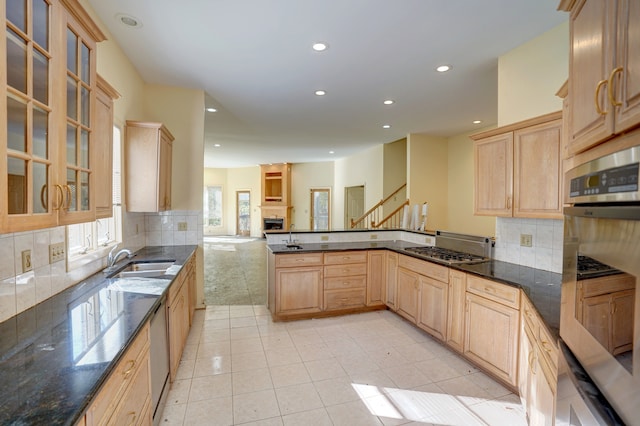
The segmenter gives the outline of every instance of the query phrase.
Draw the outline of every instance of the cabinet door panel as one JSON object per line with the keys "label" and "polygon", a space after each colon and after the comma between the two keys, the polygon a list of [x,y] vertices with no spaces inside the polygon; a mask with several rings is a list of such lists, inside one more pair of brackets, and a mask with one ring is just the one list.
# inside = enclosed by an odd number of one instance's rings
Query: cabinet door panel
{"label": "cabinet door panel", "polygon": [[398,253],[388,252],[387,256],[386,275],[386,305],[391,309],[395,311],[397,308],[396,300],[397,288],[398,258]]}
{"label": "cabinet door panel", "polygon": [[276,313],[285,314],[294,314],[320,312],[322,309],[323,285],[322,268],[318,267],[309,267],[307,268],[296,268],[280,269],[276,271],[276,280],[278,287],[276,297]]}
{"label": "cabinet door panel", "polygon": [[464,344],[464,330],[466,282],[466,274],[462,272],[450,269],[448,304],[447,317],[447,331],[446,336],[448,345],[459,352],[463,352]]}
{"label": "cabinet door panel", "polygon": [[513,168],[513,132],[494,136],[481,141],[477,141],[474,145],[475,173],[475,189],[474,214],[481,215],[501,216],[510,217],[512,213],[512,190]]}
{"label": "cabinet door panel", "polygon": [[519,311],[467,292],[467,308],[465,342],[465,356],[482,366],[495,375],[513,386],[517,386],[517,354],[519,315]]}
{"label": "cabinet door panel", "polygon": [[397,306],[397,313],[415,323],[417,322],[418,306],[419,302],[418,298],[419,284],[419,275],[403,268],[398,268],[397,279],[397,291],[396,298]]}
{"label": "cabinet door panel", "polygon": [[[614,114],[607,98],[607,82],[610,72],[613,68],[613,41],[612,37],[614,21],[612,2],[605,0],[581,0],[575,5],[570,16],[571,36],[569,78],[569,95],[571,131],[569,145],[569,155],[584,151],[609,136],[613,131],[613,122]],[[597,111],[596,101],[602,112]]]}
{"label": "cabinet door panel", "polygon": [[562,119],[535,126],[514,132],[514,208],[513,213],[514,217],[562,218],[561,179],[561,149]]}
{"label": "cabinet door panel", "polygon": [[637,32],[637,24],[640,20],[640,3],[632,0],[618,1],[618,25],[617,54],[618,62],[616,66],[622,68],[619,78],[615,80],[617,92],[616,99],[622,103],[616,110],[615,125],[615,132],[620,133],[640,123],[640,54],[640,38]]}
{"label": "cabinet door panel", "polygon": [[367,306],[381,305],[385,305],[386,289],[386,272],[387,251],[379,250],[368,252],[367,281]]}
{"label": "cabinet door panel", "polygon": [[435,337],[443,341],[446,339],[447,314],[448,284],[422,276],[419,278],[420,286],[420,300],[419,313],[417,325]]}

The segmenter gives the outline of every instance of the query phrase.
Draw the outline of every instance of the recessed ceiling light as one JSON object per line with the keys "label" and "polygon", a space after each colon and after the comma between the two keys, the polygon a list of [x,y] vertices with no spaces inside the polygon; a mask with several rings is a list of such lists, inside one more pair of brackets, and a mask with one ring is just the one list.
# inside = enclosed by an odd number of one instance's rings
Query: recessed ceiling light
{"label": "recessed ceiling light", "polygon": [[333,154],[336,152],[332,150],[328,152],[330,153],[328,154]]}
{"label": "recessed ceiling light", "polygon": [[388,100],[384,100],[383,103],[385,105],[391,105],[395,103],[395,101],[390,99],[386,99]]}
{"label": "recessed ceiling light", "polygon": [[327,43],[323,42],[317,42],[312,45],[312,49],[316,51],[321,52],[327,50],[329,46],[328,45]]}
{"label": "recessed ceiling light", "polygon": [[392,127],[390,126],[392,125],[386,124],[382,126],[384,129],[388,129]]}
{"label": "recessed ceiling light", "polygon": [[221,145],[217,143],[213,145],[215,146],[213,147],[217,147],[215,148],[220,147],[221,147]]}
{"label": "recessed ceiling light", "polygon": [[441,65],[436,68],[436,71],[441,72],[446,72],[450,70],[451,68],[451,66],[447,65]]}
{"label": "recessed ceiling light", "polygon": [[475,124],[479,124],[483,122],[480,120],[475,120],[471,123]]}
{"label": "recessed ceiling light", "polygon": [[122,13],[120,13],[116,15],[116,19],[121,23],[126,26],[132,28],[140,28],[143,26],[141,21],[137,18],[131,15],[126,14]]}
{"label": "recessed ceiling light", "polygon": [[319,96],[323,96],[326,95],[326,91],[322,90],[316,90],[315,93],[315,95]]}
{"label": "recessed ceiling light", "polygon": [[207,108],[206,111],[211,112],[217,112],[217,109],[213,108]]}

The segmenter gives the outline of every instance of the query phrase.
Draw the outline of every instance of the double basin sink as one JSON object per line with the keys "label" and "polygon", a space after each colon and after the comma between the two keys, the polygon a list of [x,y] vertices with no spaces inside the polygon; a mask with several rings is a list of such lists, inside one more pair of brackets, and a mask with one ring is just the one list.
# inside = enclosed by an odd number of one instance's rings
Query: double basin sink
{"label": "double basin sink", "polygon": [[173,267],[175,261],[169,260],[164,260],[160,261],[146,261],[132,262],[128,264],[123,268],[112,272],[107,272],[107,278],[155,278],[163,276],[170,272],[169,269]]}

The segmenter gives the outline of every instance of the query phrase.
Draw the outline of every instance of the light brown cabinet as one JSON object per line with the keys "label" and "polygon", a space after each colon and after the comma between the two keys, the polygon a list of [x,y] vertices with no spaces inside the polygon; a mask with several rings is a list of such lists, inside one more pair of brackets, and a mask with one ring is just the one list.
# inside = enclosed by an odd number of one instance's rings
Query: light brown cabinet
{"label": "light brown cabinet", "polygon": [[628,274],[617,274],[608,276],[577,281],[576,314],[577,319],[603,347],[613,355],[617,355],[633,349],[633,323],[630,319],[634,318],[635,288],[635,278]]}
{"label": "light brown cabinet", "polygon": [[527,298],[522,297],[522,315],[520,331],[520,346],[518,386],[521,401],[527,412],[530,424],[553,426],[555,417],[555,404],[556,394],[558,349],[556,344],[552,342],[544,326]]}
{"label": "light brown cabinet", "polygon": [[321,265],[316,267],[303,267],[280,269],[276,271],[276,280],[277,284],[276,295],[276,312],[281,316],[301,314],[316,313],[323,311],[323,269]]}
{"label": "light brown cabinet", "polygon": [[149,324],[147,323],[121,359],[85,413],[86,425],[118,425],[125,424],[146,425],[151,424],[150,404],[151,405],[149,350]]}
{"label": "light brown cabinet", "polygon": [[623,0],[579,0],[575,1],[563,0],[559,6],[560,10],[570,11],[569,99],[570,126],[568,148],[570,155],[582,152],[620,133],[635,127],[640,123],[640,58],[637,53],[640,49],[640,38],[633,35],[634,26],[640,19],[640,5],[637,1]]}
{"label": "light brown cabinet", "polygon": [[464,349],[465,306],[466,282],[466,274],[450,268],[449,273],[449,284],[447,310],[447,324],[446,343],[452,348],[458,352],[462,353]]}
{"label": "light brown cabinet", "polygon": [[134,212],[159,212],[171,209],[172,150],[174,138],[170,132],[162,123],[127,121],[125,139],[126,199],[127,211]]}
{"label": "light brown cabinet", "polygon": [[448,283],[439,281],[428,277],[420,276],[419,280],[420,286],[420,297],[417,321],[418,326],[433,336],[443,341],[446,341],[447,320],[448,292]]}
{"label": "light brown cabinet", "polygon": [[517,379],[520,293],[519,289],[474,276],[467,276],[466,312],[465,325],[464,355],[506,383],[512,386],[517,386]]}
{"label": "light brown cabinet", "polygon": [[387,252],[386,265],[386,282],[385,303],[391,310],[395,311],[397,310],[396,301],[397,285],[398,263],[398,254],[394,252]]}
{"label": "light brown cabinet", "polygon": [[388,252],[385,250],[377,250],[373,251],[369,251],[367,262],[368,267],[367,272],[367,279],[366,306],[380,306],[385,305],[386,296],[387,260]]}
{"label": "light brown cabinet", "polygon": [[96,44],[106,38],[76,0],[62,0],[37,3],[25,13],[24,4],[12,2],[6,4],[5,27],[0,40],[1,55],[7,59],[0,64],[0,74],[6,76],[0,87],[6,108],[0,109],[0,122],[6,137],[6,143],[0,144],[0,156],[4,159],[0,163],[0,194],[7,198],[0,204],[0,233],[30,230],[95,220],[95,164],[92,160],[96,142],[94,137],[96,90]]}
{"label": "light brown cabinet", "polygon": [[120,98],[118,92],[101,77],[97,75],[97,82],[95,116],[95,120],[93,136],[94,140],[92,155],[92,160],[94,165],[95,183],[95,219],[111,217],[113,213],[113,104],[114,100]]}
{"label": "light brown cabinet", "polygon": [[562,147],[562,111],[471,136],[474,141],[475,180],[474,195],[474,214],[507,217],[562,218],[562,163],[561,159]]}
{"label": "light brown cabinet", "polygon": [[189,281],[193,276],[186,264],[175,279],[169,290],[167,298],[167,317],[168,327],[170,378],[172,383],[175,379],[184,347],[189,333],[190,325],[190,304],[189,289],[191,285]]}
{"label": "light brown cabinet", "polygon": [[366,251],[348,251],[346,252],[333,252],[324,254],[324,280],[323,284],[324,294],[324,310],[334,310],[363,308],[366,304],[367,274],[368,270],[367,265],[368,256]]}
{"label": "light brown cabinet", "polygon": [[397,313],[413,323],[417,323],[417,319],[419,302],[419,274],[399,266],[397,273],[396,311]]}

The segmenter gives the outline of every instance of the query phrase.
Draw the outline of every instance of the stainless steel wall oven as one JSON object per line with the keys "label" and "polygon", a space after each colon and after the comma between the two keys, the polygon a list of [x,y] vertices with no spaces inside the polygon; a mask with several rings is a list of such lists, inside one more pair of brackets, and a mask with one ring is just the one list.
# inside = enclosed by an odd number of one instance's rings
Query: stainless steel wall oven
{"label": "stainless steel wall oven", "polygon": [[[566,173],[565,188],[574,206],[565,208],[563,276],[560,335],[581,366],[615,412],[606,423],[614,423],[620,420],[628,424],[639,424],[640,418],[640,298],[636,289],[640,275],[640,195],[638,188],[640,157],[640,145],[582,164]],[[558,410],[562,410],[562,404],[558,404]]]}

